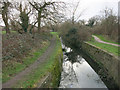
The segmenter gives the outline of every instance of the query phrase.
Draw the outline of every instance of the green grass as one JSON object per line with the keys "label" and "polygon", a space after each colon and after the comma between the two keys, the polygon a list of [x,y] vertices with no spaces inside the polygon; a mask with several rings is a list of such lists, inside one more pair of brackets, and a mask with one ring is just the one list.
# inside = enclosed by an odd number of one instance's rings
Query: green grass
{"label": "green grass", "polygon": [[53,35],[58,35],[58,33],[56,32],[49,32]]}
{"label": "green grass", "polygon": [[[46,75],[50,72],[51,72],[53,77],[51,81],[51,83],[48,83],[52,86],[50,87],[57,87],[59,80],[60,76],[60,72],[59,63],[60,65],[58,58],[59,60],[59,56],[63,57],[62,56],[62,49],[60,40],[56,40],[56,45],[53,52],[52,52],[50,57],[43,63],[40,64],[42,65],[39,65],[37,69],[32,71],[29,75],[28,75],[15,86],[13,86],[18,88],[19,87],[27,88],[30,87],[34,88],[32,87],[36,87],[37,83]],[[58,35],[56,33],[52,33],[54,36],[54,34]]]}
{"label": "green grass", "polygon": [[[2,34],[6,34],[6,31],[2,31]],[[9,32],[16,33],[16,31],[15,31],[11,31]]]}
{"label": "green grass", "polygon": [[113,54],[117,56],[120,55],[120,51],[118,49],[119,47],[107,44],[96,42],[93,37],[92,37],[91,41],[88,41],[88,43],[92,44],[102,49],[107,51],[108,52]]}
{"label": "green grass", "polygon": [[103,41],[116,44],[120,44],[120,43],[116,42],[111,41],[113,40],[108,40],[108,39],[101,35],[94,35],[96,36],[102,40]]}
{"label": "green grass", "polygon": [[[23,70],[28,66],[38,59],[45,51],[47,48],[49,44],[49,42],[46,42],[46,45],[45,43],[43,48],[38,50],[39,51],[33,52],[31,52],[29,56],[28,56],[23,59],[23,63],[14,62],[13,60],[14,65],[13,63],[13,65],[8,65],[8,67],[4,67],[2,71],[2,81],[3,83],[7,81],[12,77],[16,75],[14,74],[16,74],[21,71]],[[9,61],[8,64],[10,64]]]}

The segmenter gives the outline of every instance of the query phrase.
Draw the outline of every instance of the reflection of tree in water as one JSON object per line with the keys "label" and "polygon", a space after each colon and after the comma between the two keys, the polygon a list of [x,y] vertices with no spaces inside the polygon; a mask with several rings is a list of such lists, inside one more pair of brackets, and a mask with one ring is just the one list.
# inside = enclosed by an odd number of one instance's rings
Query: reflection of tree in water
{"label": "reflection of tree in water", "polygon": [[82,56],[81,55],[77,50],[72,50],[71,52],[67,52],[65,53],[68,57],[70,62],[73,64],[75,62],[79,62],[77,59],[78,55]]}
{"label": "reflection of tree in water", "polygon": [[[78,83],[78,80],[76,74],[73,68],[73,63],[78,62],[79,63],[79,61],[77,60],[78,52],[76,50],[73,50],[69,52],[64,53],[68,56],[68,61],[70,61],[72,63],[72,66],[71,66],[71,73],[73,72],[76,79]],[[72,76],[69,76],[72,77]],[[71,74],[70,74],[71,75]]]}
{"label": "reflection of tree in water", "polygon": [[72,64],[78,60],[76,60],[77,58],[77,53],[76,53],[73,51],[71,52],[66,53],[67,57],[68,55],[69,60]]}

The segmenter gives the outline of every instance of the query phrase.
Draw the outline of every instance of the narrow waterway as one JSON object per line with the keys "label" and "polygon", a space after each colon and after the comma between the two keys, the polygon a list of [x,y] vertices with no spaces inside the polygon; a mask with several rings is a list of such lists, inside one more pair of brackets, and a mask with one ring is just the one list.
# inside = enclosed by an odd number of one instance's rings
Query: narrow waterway
{"label": "narrow waterway", "polygon": [[66,52],[63,53],[63,69],[61,74],[61,78],[59,88],[106,88],[106,90],[107,90],[107,88],[103,81],[102,81],[98,75],[93,69],[86,61],[86,60],[79,55],[76,56],[77,58],[76,62],[72,63],[71,62],[66,53],[73,51],[71,49],[66,47],[62,44],[62,48],[65,49]]}

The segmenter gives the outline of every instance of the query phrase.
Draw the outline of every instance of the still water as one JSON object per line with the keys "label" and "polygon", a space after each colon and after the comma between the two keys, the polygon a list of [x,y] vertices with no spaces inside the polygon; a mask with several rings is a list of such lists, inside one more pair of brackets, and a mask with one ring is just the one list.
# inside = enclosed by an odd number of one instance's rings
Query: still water
{"label": "still water", "polygon": [[[62,64],[63,69],[61,74],[61,78],[59,88],[106,88],[106,90],[107,90],[107,88],[103,81],[102,81],[98,75],[93,69],[86,61],[86,60],[79,55],[77,55],[77,62],[75,62],[72,64],[69,59],[67,55],[66,56],[64,51],[63,56],[63,66]],[[70,52],[72,51],[71,49],[66,47],[62,44],[62,48],[66,49],[66,52]]]}

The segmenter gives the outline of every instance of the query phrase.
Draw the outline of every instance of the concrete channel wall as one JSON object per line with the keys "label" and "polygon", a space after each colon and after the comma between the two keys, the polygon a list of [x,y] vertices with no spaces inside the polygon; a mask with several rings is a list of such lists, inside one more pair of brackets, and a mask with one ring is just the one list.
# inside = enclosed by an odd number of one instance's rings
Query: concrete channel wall
{"label": "concrete channel wall", "polygon": [[82,48],[85,53],[92,58],[95,62],[100,63],[101,63],[104,68],[107,69],[108,75],[114,79],[116,85],[117,84],[120,88],[120,84],[118,83],[120,83],[119,79],[120,81],[118,73],[118,70],[120,70],[120,68],[118,64],[120,64],[120,59],[112,54],[107,52],[107,51],[100,49],[100,48],[86,42],[85,41],[82,45]]}

